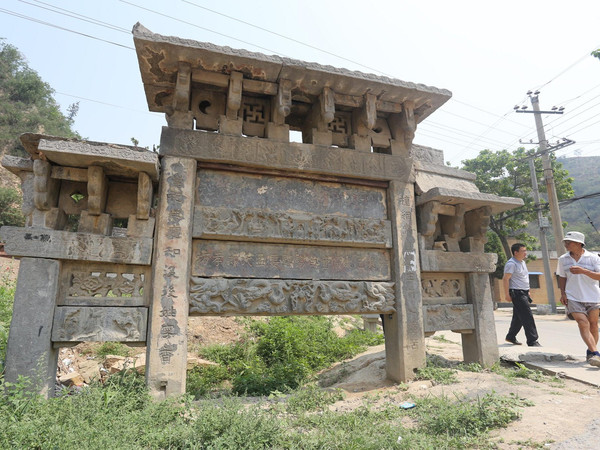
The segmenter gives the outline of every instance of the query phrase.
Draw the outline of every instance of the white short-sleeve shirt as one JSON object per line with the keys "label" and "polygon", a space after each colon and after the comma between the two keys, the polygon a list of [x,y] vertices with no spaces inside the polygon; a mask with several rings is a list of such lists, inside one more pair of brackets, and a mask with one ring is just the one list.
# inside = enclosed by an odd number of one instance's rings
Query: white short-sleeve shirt
{"label": "white short-sleeve shirt", "polygon": [[557,275],[567,279],[565,291],[568,301],[574,301],[592,303],[600,303],[600,289],[599,282],[583,274],[572,274],[569,270],[571,266],[576,265],[594,272],[600,272],[600,258],[599,256],[584,249],[584,252],[578,261],[575,261],[568,251],[559,258],[557,268]]}

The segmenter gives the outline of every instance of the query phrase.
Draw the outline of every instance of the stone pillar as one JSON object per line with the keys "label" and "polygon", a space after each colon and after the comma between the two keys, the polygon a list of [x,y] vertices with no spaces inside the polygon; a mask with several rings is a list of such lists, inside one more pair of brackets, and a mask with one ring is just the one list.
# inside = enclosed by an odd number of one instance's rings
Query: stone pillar
{"label": "stone pillar", "polygon": [[424,366],[426,362],[425,343],[422,310],[422,298],[420,278],[418,246],[413,184],[391,181],[388,191],[388,201],[392,226],[393,244],[391,261],[392,265],[392,279],[395,283],[396,313],[384,315],[384,321],[387,377],[399,383],[413,378],[415,370]]}
{"label": "stone pillar", "polygon": [[53,319],[58,290],[60,264],[57,260],[29,258],[22,258],[20,265],[17,286],[15,294],[12,319],[7,346],[5,380],[12,383],[16,382],[19,375],[27,376],[32,383],[31,388],[45,397],[53,397],[56,378],[58,351],[52,347],[51,336]]}
{"label": "stone pillar", "polygon": [[188,290],[190,269],[192,220],[197,162],[191,159],[165,156],[162,161],[163,168],[160,182],[155,245],[153,264],[153,285],[147,345],[146,381],[152,395],[157,399],[163,399],[168,396],[185,393],[187,352]]}
{"label": "stone pillar", "polygon": [[462,333],[462,338],[463,354],[465,362],[477,362],[486,367],[490,367],[498,360],[499,356],[496,333],[491,290],[488,273],[470,273],[467,277],[467,290],[468,302],[473,305],[473,313],[475,324],[473,332],[469,334]]}

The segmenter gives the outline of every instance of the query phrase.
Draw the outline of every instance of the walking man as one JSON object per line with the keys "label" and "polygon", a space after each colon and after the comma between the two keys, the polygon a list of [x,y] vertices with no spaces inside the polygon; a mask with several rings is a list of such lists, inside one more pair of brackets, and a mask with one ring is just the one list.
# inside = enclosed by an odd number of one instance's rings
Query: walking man
{"label": "walking man", "polygon": [[515,345],[522,345],[515,337],[523,327],[526,337],[527,346],[538,347],[542,345],[538,342],[538,334],[530,306],[529,287],[529,274],[525,262],[527,254],[526,246],[521,243],[516,243],[511,246],[512,258],[507,261],[504,268],[503,285],[505,293],[505,298],[511,300],[513,307],[513,312],[511,324],[508,332],[506,336],[506,341]]}
{"label": "walking man", "polygon": [[561,293],[560,301],[566,308],[568,316],[577,322],[581,337],[587,346],[586,359],[592,366],[600,367],[600,354],[597,347],[599,337],[598,324],[600,304],[600,289],[598,281],[600,277],[600,256],[585,250],[584,234],[573,231],[566,233],[563,242],[567,252],[560,257],[558,261],[557,274],[559,278],[559,286]]}

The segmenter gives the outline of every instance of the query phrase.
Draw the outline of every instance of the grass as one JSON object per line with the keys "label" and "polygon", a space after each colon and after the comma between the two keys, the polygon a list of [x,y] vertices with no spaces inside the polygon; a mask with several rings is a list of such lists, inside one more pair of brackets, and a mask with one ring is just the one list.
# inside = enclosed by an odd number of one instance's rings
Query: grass
{"label": "grass", "polygon": [[17,386],[10,394],[0,398],[0,448],[79,449],[114,448],[124,449],[195,448],[232,448],[369,449],[392,448],[420,449],[431,448],[493,448],[488,439],[490,430],[501,428],[520,417],[520,411],[525,405],[514,396],[501,396],[494,393],[472,400],[462,397],[430,397],[412,400],[418,405],[410,410],[402,410],[394,400],[377,404],[367,401],[352,410],[336,411],[330,407],[343,396],[337,391],[324,391],[311,384],[285,397],[279,395],[254,403],[245,402],[243,398],[227,397],[219,399],[193,401],[190,395],[155,403],[150,399],[142,378],[134,370],[111,377],[105,384],[94,384],[78,394],[45,400],[27,394]]}
{"label": "grass", "polygon": [[12,316],[13,303],[16,287],[16,280],[11,280],[7,274],[0,274],[0,373],[2,373],[4,369],[4,363],[6,355],[6,346],[8,339],[9,328]]}

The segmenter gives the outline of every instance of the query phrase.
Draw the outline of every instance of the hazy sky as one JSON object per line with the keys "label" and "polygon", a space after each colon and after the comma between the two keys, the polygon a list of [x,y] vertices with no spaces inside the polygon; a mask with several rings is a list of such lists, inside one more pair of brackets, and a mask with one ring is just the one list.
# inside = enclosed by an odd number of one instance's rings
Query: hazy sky
{"label": "hazy sky", "polygon": [[23,52],[30,66],[57,91],[55,96],[63,111],[73,102],[81,102],[74,129],[90,140],[129,144],[134,136],[144,147],[159,143],[161,128],[166,122],[162,114],[148,112],[131,33],[132,26],[138,21],[155,33],[174,36],[368,72],[451,90],[453,98],[418,126],[415,142],[444,150],[445,159],[456,165],[486,148],[494,150],[518,148],[520,139],[537,141],[532,114],[515,114],[513,106],[529,104],[526,91],[540,89],[540,107],[565,106],[564,115],[544,116],[547,137],[552,141],[566,137],[578,143],[557,152],[557,156],[600,155],[600,60],[588,56],[593,49],[600,47],[600,1],[529,0],[493,2],[477,1],[386,1],[268,0],[264,1],[148,0],[44,0],[3,0],[0,6],[0,36]]}

